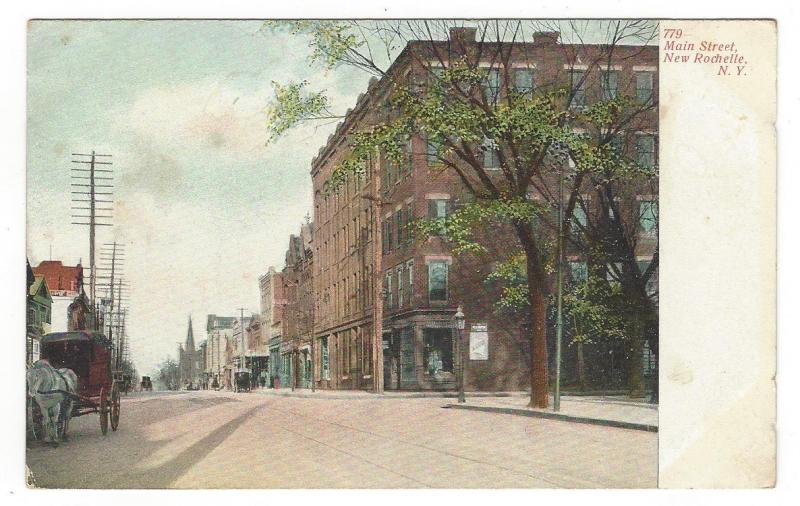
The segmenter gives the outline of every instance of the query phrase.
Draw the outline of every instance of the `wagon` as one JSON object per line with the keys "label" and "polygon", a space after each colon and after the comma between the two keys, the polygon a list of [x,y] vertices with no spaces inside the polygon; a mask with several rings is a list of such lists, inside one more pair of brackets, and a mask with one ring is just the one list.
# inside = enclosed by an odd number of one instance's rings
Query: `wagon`
{"label": "wagon", "polygon": [[150,377],[148,376],[143,376],[141,380],[141,391],[152,391],[152,382]]}
{"label": "wagon", "polygon": [[251,371],[246,368],[239,368],[234,371],[234,392],[250,392],[251,390],[250,375]]}
{"label": "wagon", "polygon": [[[78,379],[77,394],[69,394],[74,402],[72,415],[74,417],[98,412],[102,435],[107,433],[109,421],[113,432],[118,429],[120,414],[120,389],[122,385],[112,375],[111,363],[113,344],[103,333],[92,331],[73,331],[46,334],[42,337],[40,358],[47,360],[54,368],[68,368],[75,372]],[[66,427],[60,428],[63,424],[59,420],[59,430],[66,431]],[[38,423],[35,415],[34,424]],[[42,430],[36,432],[41,434]]]}

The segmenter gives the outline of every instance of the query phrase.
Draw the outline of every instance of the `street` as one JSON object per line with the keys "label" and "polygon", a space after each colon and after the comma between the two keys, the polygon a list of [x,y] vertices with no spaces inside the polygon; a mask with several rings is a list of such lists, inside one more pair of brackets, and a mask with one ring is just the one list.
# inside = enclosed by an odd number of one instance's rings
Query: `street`
{"label": "street", "polygon": [[282,397],[267,394],[202,391],[138,393],[123,397],[120,429],[102,437],[97,414],[72,419],[68,441],[56,448],[30,442],[26,460],[36,487],[53,488],[494,488],[587,487],[592,488],[655,487],[657,478],[657,434],[653,433],[501,414],[444,409],[453,399],[329,399]]}

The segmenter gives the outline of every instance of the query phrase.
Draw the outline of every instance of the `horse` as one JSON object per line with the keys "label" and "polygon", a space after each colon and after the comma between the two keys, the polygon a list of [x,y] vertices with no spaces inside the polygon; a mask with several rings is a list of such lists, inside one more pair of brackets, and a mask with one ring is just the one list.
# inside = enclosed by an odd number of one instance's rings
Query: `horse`
{"label": "horse", "polygon": [[31,416],[35,430],[36,425],[33,415],[34,403],[41,414],[45,440],[55,446],[65,439],[73,408],[74,396],[76,394],[78,381],[77,376],[72,370],[65,368],[55,369],[46,359],[36,361],[27,371],[26,376],[27,394],[30,402]]}

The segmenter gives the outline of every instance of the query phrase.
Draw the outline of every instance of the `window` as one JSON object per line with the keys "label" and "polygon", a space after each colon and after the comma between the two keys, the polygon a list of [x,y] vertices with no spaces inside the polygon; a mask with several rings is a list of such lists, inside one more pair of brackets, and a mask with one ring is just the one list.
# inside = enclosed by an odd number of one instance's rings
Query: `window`
{"label": "window", "polygon": [[429,301],[448,301],[448,264],[444,261],[431,261],[428,265],[428,295]]}
{"label": "window", "polygon": [[429,138],[427,142],[426,149],[426,157],[428,165],[437,165],[441,164],[440,157],[440,153],[442,149],[442,144],[435,140]]}
{"label": "window", "polygon": [[403,209],[399,209],[394,215],[396,231],[395,238],[395,248],[400,248],[404,244],[403,237],[404,230],[403,221]]}
{"label": "window", "polygon": [[385,255],[390,252],[392,248],[393,242],[393,221],[390,217],[385,219],[382,223],[382,250]]}
{"label": "window", "polygon": [[391,309],[393,306],[393,299],[392,280],[393,274],[391,269],[386,271],[384,281],[385,298],[384,302],[387,309]]}
{"label": "window", "polygon": [[403,268],[403,264],[396,265],[397,290],[397,307],[399,308],[403,306],[404,302],[404,283]]}
{"label": "window", "polygon": [[570,272],[572,281],[576,283],[580,283],[586,281],[588,277],[588,272],[587,263],[583,261],[570,261],[569,264]]}
{"label": "window", "polygon": [[[657,299],[658,289],[658,273],[656,268],[650,275],[646,282],[645,290],[648,296],[652,298]],[[640,273],[644,274],[649,267],[653,259],[647,260],[640,260],[637,262]]]}
{"label": "window", "polygon": [[588,224],[587,217],[585,209],[579,204],[581,203],[576,203],[575,207],[574,207],[571,221],[571,225],[572,233],[576,235],[580,233]]}
{"label": "window", "polygon": [[490,169],[499,169],[501,166],[499,155],[499,150],[496,142],[492,139],[487,139],[482,143],[481,149],[483,153],[483,168]]}
{"label": "window", "polygon": [[495,106],[499,98],[500,88],[500,73],[498,69],[485,69],[482,85],[484,92],[484,96],[488,105]]}
{"label": "window", "polygon": [[534,89],[534,74],[532,69],[516,69],[514,72],[514,88],[518,93],[525,94],[531,94]]}
{"label": "window", "polygon": [[446,372],[453,373],[453,338],[451,329],[424,329],[424,334],[423,338],[424,346],[424,358],[425,373],[430,376],[435,376]]}
{"label": "window", "polygon": [[329,355],[328,338],[324,337],[320,339],[321,343],[321,375],[323,380],[327,380],[330,379],[330,370]]}
{"label": "window", "polygon": [[406,244],[411,244],[413,240],[412,234],[409,225],[413,220],[413,209],[412,204],[408,204],[405,210],[404,217],[404,238]]}
{"label": "window", "polygon": [[609,145],[614,151],[616,153],[621,156],[624,155],[625,147],[625,136],[623,132],[618,132],[611,137],[609,141]]}
{"label": "window", "polygon": [[585,71],[581,70],[572,70],[569,72],[570,76],[570,89],[573,95],[570,107],[574,109],[582,108],[586,106],[585,85]]}
{"label": "window", "polygon": [[657,225],[658,215],[658,202],[651,200],[643,200],[639,202],[639,224],[642,231],[648,234],[654,234]]}
{"label": "window", "polygon": [[413,305],[414,289],[414,261],[415,260],[411,259],[406,262],[405,268],[407,279],[407,290],[406,288],[408,303]]}
{"label": "window", "polygon": [[651,103],[653,96],[653,72],[635,72],[636,92],[636,97],[638,101],[645,105],[647,105]]}
{"label": "window", "polygon": [[637,161],[640,166],[645,167],[653,167],[655,164],[655,136],[648,134],[639,134],[636,139],[637,157],[638,157]]}
{"label": "window", "polygon": [[615,70],[606,70],[608,71],[603,71],[601,79],[601,86],[602,98],[605,102],[614,99],[618,96],[618,80],[619,72]]}
{"label": "window", "polygon": [[[448,200],[442,199],[428,199],[428,219],[444,219],[448,214]],[[444,235],[446,231],[444,223],[443,222],[439,234]]]}

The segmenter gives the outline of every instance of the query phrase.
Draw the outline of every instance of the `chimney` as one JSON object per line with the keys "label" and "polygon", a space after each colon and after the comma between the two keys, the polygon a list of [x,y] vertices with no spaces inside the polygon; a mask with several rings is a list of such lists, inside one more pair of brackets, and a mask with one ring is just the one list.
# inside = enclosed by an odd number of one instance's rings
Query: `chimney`
{"label": "chimney", "polygon": [[451,27],[449,30],[449,40],[454,42],[467,43],[474,43],[476,39],[477,28],[471,27]]}
{"label": "chimney", "polygon": [[560,32],[556,31],[543,31],[541,32],[535,32],[533,36],[534,46],[543,46],[554,45],[558,43]]}

